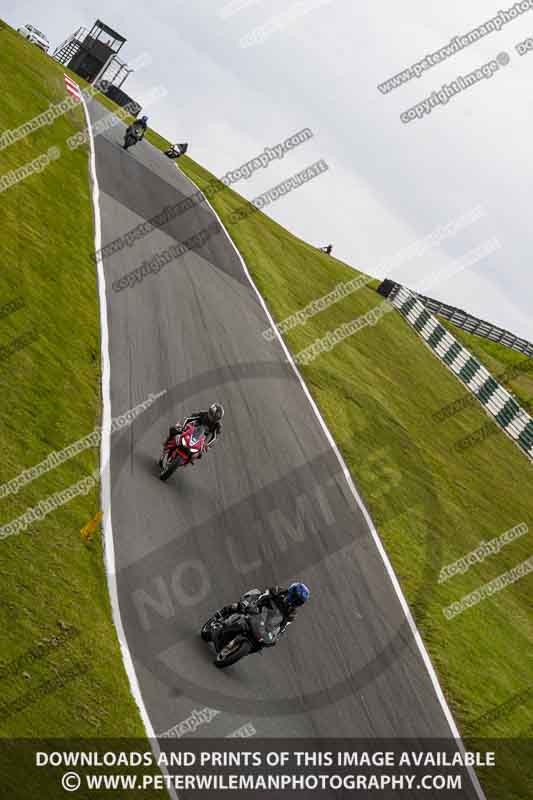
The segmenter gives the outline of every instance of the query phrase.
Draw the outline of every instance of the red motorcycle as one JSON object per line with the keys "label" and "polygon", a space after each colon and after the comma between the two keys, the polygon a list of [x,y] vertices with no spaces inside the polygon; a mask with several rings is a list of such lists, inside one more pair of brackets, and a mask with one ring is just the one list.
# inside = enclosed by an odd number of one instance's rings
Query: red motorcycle
{"label": "red motorcycle", "polygon": [[166,481],[178,467],[193,463],[203,455],[207,451],[206,432],[204,426],[194,426],[193,423],[189,423],[175,436],[171,436],[164,445],[162,454],[159,462],[160,472],[159,476],[162,481]]}

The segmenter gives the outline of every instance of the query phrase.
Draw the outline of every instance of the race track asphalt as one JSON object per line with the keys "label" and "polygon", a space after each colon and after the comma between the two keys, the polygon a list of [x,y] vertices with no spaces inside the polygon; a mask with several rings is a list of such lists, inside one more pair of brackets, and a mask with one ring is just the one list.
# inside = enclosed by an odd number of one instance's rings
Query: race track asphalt
{"label": "race track asphalt", "polygon": [[[330,445],[278,341],[268,342],[262,335],[269,322],[226,233],[220,232],[131,287],[117,291],[113,283],[164,249],[184,241],[216,220],[208,205],[201,203],[128,247],[104,259],[109,319],[112,417],[116,417],[164,389],[166,393],[124,431],[113,434],[111,455],[112,515],[120,610],[144,701],[155,732],[164,733],[206,706],[219,712],[196,731],[196,736],[221,737],[251,722],[259,737],[449,737],[449,726],[382,559]],[[122,148],[123,124],[95,137],[103,246],[197,190],[168,159],[146,141],[126,152]],[[224,672],[213,668],[211,651],[199,638],[198,630],[210,613],[251,587],[286,583],[293,579],[303,579],[311,588],[312,598],[276,648],[248,658]],[[166,484],[159,481],[156,461],[169,424],[217,399],[226,408],[223,435],[211,453],[195,466],[178,470]],[[94,101],[88,106],[93,123],[107,113]],[[456,797],[477,797],[472,786]]]}

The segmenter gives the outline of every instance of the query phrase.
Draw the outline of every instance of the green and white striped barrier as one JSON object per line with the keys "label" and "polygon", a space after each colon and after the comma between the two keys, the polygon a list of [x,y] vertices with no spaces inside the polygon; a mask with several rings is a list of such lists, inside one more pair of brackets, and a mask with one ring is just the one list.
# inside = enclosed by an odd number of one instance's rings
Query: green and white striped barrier
{"label": "green and white striped barrier", "polygon": [[467,349],[461,345],[415,295],[405,287],[395,287],[389,295],[388,299],[415,329],[430,348],[478,399],[485,409],[529,458],[533,460],[533,418],[519,405],[515,399]]}

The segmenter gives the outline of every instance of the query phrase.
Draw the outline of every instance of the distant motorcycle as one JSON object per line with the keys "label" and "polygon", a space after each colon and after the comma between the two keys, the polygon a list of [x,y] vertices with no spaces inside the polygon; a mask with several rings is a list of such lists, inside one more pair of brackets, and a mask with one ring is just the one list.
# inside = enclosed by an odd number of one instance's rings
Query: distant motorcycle
{"label": "distant motorcycle", "polygon": [[180,157],[186,153],[188,149],[188,143],[180,143],[171,145],[171,147],[165,151],[164,151],[166,156],[171,159],[176,159]]}
{"label": "distant motorcycle", "polygon": [[133,124],[126,129],[123,147],[126,151],[130,147],[136,144],[144,138],[144,131],[142,127],[138,125]]}
{"label": "distant motorcycle", "polygon": [[275,645],[280,634],[280,629],[283,619],[282,614],[276,609],[264,608],[259,612],[253,603],[261,593],[257,590],[252,590],[241,597],[239,604],[241,610],[221,619],[215,613],[203,626],[200,633],[202,640],[213,644],[216,654],[214,664],[219,668],[224,668],[233,664],[252,653],[261,651],[263,648]]}
{"label": "distant motorcycle", "polygon": [[164,445],[162,454],[159,461],[160,473],[159,477],[162,481],[166,481],[178,467],[192,463],[201,457],[207,450],[206,431],[203,426],[196,426],[192,423],[189,424],[175,436],[170,437]]}

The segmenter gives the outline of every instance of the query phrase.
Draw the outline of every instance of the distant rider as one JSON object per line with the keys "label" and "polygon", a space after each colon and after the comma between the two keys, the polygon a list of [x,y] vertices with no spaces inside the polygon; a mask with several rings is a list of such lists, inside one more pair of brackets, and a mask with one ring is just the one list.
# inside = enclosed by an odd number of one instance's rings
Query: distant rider
{"label": "distant rider", "polygon": [[176,159],[185,154],[188,148],[188,143],[176,143],[178,144],[171,145],[171,147],[165,151],[165,155],[172,159]]}
{"label": "distant rider", "polygon": [[[212,447],[221,433],[222,429],[221,421],[224,415],[224,410],[221,404],[216,402],[211,404],[207,410],[196,412],[185,419],[183,423],[177,423],[169,428],[169,435],[165,442],[165,446],[169,442],[171,438],[177,436],[190,422],[196,426],[204,426],[206,430],[206,443],[208,448]],[[201,454],[197,457],[201,458]]]}
{"label": "distant rider", "polygon": [[[298,582],[293,582],[285,590],[278,586],[273,586],[261,592],[255,588],[245,593],[238,602],[225,606],[214,615],[215,619],[221,621],[232,614],[236,613],[247,614],[258,614],[265,608],[279,611],[283,617],[278,635],[278,639],[296,618],[296,610],[300,607],[309,599],[310,591],[304,583]],[[241,630],[241,625],[238,621],[233,632],[237,635]],[[232,631],[231,626],[224,629],[225,638]],[[276,645],[276,639],[271,643]]]}
{"label": "distant rider", "polygon": [[148,117],[143,115],[140,119],[136,119],[129,127],[127,132],[134,132],[137,134],[142,134],[139,138],[139,140],[143,138],[146,132],[148,125]]}

